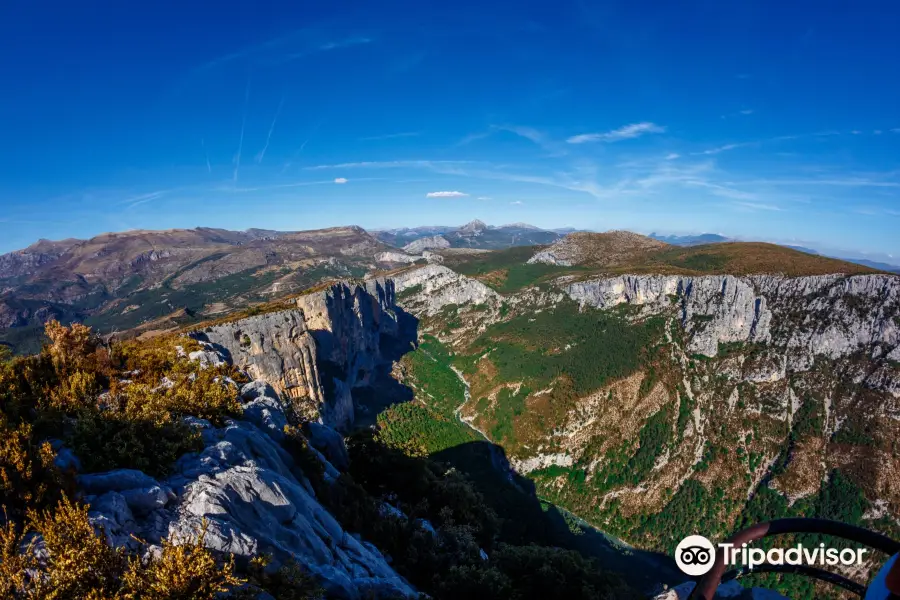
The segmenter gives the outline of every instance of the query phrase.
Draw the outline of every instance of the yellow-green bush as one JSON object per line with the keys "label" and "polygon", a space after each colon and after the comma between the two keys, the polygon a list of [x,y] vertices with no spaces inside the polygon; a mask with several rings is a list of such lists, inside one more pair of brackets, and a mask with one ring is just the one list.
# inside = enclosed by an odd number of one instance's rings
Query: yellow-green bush
{"label": "yellow-green bush", "polygon": [[42,506],[49,500],[55,499],[65,486],[63,474],[53,464],[55,453],[47,442],[40,443],[34,438],[32,425],[24,422],[15,427],[8,423],[4,415],[0,414],[0,506],[6,507],[12,517],[29,507]]}
{"label": "yellow-green bush", "polygon": [[[68,500],[73,487],[70,474],[60,472],[54,463],[56,454],[46,439],[60,438],[75,452],[87,472],[123,467],[139,469],[157,476],[163,476],[180,454],[202,448],[200,435],[181,420],[188,415],[207,419],[217,424],[241,413],[237,387],[247,381],[232,365],[202,369],[185,355],[201,347],[193,339],[171,336],[106,345],[88,328],[77,324],[66,328],[53,320],[46,327],[48,342],[38,355],[14,359],[0,355],[0,510],[0,598],[19,600],[211,600],[246,583],[234,573],[233,558],[218,560],[203,544],[203,531],[196,539],[165,542],[159,557],[148,562],[108,545],[104,536],[95,532],[89,521],[86,507]],[[250,569],[250,582],[256,590],[270,589],[279,599],[310,600],[321,598],[321,590],[306,572],[295,563],[269,573],[261,563]],[[34,552],[32,533],[41,535],[45,552],[39,558]]]}
{"label": "yellow-green bush", "polygon": [[54,511],[30,511],[29,528],[42,536],[46,558],[35,556],[33,543],[26,543],[25,531],[11,521],[0,529],[0,597],[13,599],[42,600],[84,599],[125,600],[212,600],[215,596],[243,583],[234,573],[233,560],[219,561],[203,546],[203,531],[195,540],[186,540],[178,544],[166,542],[159,558],[144,562],[137,556],[128,556],[123,549],[110,547],[104,538],[96,533],[89,521],[86,507],[63,498]]}
{"label": "yellow-green bush", "polygon": [[78,455],[88,472],[119,468],[134,468],[163,476],[180,454],[199,449],[200,436],[182,422],[182,416],[193,415],[220,424],[228,417],[241,415],[237,386],[246,381],[232,365],[201,369],[185,355],[201,347],[194,339],[164,335],[150,340],[132,340],[107,346],[87,327],[77,324],[66,327],[53,320],[46,325],[47,342],[39,355],[0,360],[0,503],[14,513],[28,507],[41,507],[57,498],[47,491],[63,489],[61,474],[53,467],[54,451],[43,441],[49,438],[60,438]]}

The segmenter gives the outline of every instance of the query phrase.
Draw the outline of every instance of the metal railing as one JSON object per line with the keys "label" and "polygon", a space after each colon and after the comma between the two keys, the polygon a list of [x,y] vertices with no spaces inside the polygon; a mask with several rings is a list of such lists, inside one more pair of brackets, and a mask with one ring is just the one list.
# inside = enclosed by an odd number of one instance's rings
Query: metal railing
{"label": "metal railing", "polygon": [[[792,533],[810,533],[834,536],[859,543],[882,552],[889,556],[900,553],[900,543],[879,533],[844,523],[822,519],[806,518],[785,518],[757,524],[736,533],[725,542],[736,546],[740,546],[769,536]],[[726,563],[724,551],[720,546],[716,552],[716,556],[712,569],[703,576],[688,598],[690,600],[712,600],[720,583],[743,576],[750,573],[742,568],[726,572]],[[838,574],[808,566],[788,566],[763,564],[753,569],[753,573],[764,572],[788,572],[801,574],[837,585],[860,596],[866,595],[867,587]],[[894,566],[888,578],[890,591],[900,595],[900,560]],[[893,589],[892,585],[897,585],[899,589]]]}

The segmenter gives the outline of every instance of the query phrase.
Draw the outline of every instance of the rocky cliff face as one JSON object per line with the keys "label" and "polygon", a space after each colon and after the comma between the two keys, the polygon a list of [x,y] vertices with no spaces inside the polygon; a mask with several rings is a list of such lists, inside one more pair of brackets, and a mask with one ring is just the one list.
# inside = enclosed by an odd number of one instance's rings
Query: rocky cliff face
{"label": "rocky cliff face", "polygon": [[291,399],[296,409],[306,417],[318,417],[324,423],[337,429],[346,429],[353,424],[354,409],[351,392],[354,387],[368,385],[375,367],[382,361],[381,348],[382,336],[395,337],[398,332],[393,280],[378,279],[359,283],[338,283],[322,291],[297,298],[297,308],[247,318],[195,332],[194,337],[215,344],[232,363],[250,373],[253,378],[267,381],[279,393]]}
{"label": "rocky cliff face", "polygon": [[316,344],[318,361],[323,368],[323,383],[330,396],[321,414],[323,422],[338,429],[346,429],[353,424],[354,410],[352,388],[369,385],[376,366],[384,360],[381,352],[383,337],[395,338],[399,331],[393,279],[377,279],[355,284],[339,283],[322,292],[301,296],[296,303],[305,316],[307,325]]}
{"label": "rocky cliff face", "polygon": [[861,275],[847,277],[840,275],[789,278],[780,276],[735,277],[730,275],[692,277],[627,275],[570,284],[564,288],[566,293],[582,305],[602,309],[625,303],[644,307],[648,313],[675,303],[680,311],[681,322],[690,337],[688,350],[711,357],[716,355],[719,344],[733,342],[769,342],[785,351],[785,369],[809,369],[817,355],[835,358],[846,356],[864,347],[879,347],[878,353],[900,353],[900,324],[896,318],[900,309],[900,278],[890,275]]}
{"label": "rocky cliff face", "polygon": [[416,240],[404,246],[403,250],[409,253],[415,254],[419,254],[426,250],[449,248],[451,245],[447,239],[440,235],[434,235],[436,236],[424,237]]}
{"label": "rocky cliff face", "polygon": [[226,360],[247,371],[253,379],[265,380],[280,394],[291,399],[296,410],[305,415],[311,414],[324,409],[325,399],[316,362],[316,344],[300,309],[288,310],[250,317],[233,322],[208,328],[193,334],[195,338],[209,342],[223,354]]}
{"label": "rocky cliff face", "polygon": [[406,296],[415,313],[430,316],[439,312],[445,307],[451,305],[478,305],[482,304],[493,305],[498,304],[502,299],[500,295],[481,282],[461,275],[449,268],[441,265],[433,264],[398,274],[392,277],[398,294]]}
{"label": "rocky cliff face", "polygon": [[[459,358],[472,394],[458,413],[504,449],[518,471],[533,480],[540,495],[641,548],[669,552],[689,532],[722,538],[748,522],[791,516],[824,516],[900,536],[900,454],[896,441],[900,432],[900,277],[891,275],[675,275],[565,276],[504,297],[461,275],[429,267],[402,274],[397,286],[405,306]],[[506,310],[489,310],[497,302]]]}

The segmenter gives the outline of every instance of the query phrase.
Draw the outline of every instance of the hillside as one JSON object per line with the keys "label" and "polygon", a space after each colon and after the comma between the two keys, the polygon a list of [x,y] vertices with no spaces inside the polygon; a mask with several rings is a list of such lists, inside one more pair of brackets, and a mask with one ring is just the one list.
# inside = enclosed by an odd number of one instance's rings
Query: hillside
{"label": "hillside", "polygon": [[375,232],[378,239],[396,247],[402,247],[413,252],[419,252],[424,249],[439,248],[504,249],[512,247],[548,244],[560,238],[559,233],[538,228],[525,223],[515,223],[499,226],[490,226],[479,220],[475,220],[459,227],[424,227],[412,229],[400,229]]}
{"label": "hillside", "polygon": [[104,234],[88,240],[42,241],[21,251],[0,256],[0,338],[22,350],[34,350],[43,323],[52,317],[64,322],[83,321],[105,332],[130,329],[177,312],[182,315],[181,321],[229,311],[304,289],[324,280],[345,277],[358,277],[379,267],[390,267],[395,259],[415,260],[400,253],[383,254],[391,249],[358,227],[342,227],[314,231],[292,232],[253,230],[239,232],[205,228],[161,231],[134,231]]}
{"label": "hillside", "polygon": [[714,273],[743,275],[779,273],[788,276],[804,276],[836,273],[853,274],[876,273],[876,269],[850,262],[807,253],[784,246],[758,242],[721,242],[688,246],[672,246],[658,240],[629,232],[614,231],[603,233],[573,233],[537,253],[527,262],[563,266],[576,266],[589,267],[598,272],[619,273],[688,274]]}

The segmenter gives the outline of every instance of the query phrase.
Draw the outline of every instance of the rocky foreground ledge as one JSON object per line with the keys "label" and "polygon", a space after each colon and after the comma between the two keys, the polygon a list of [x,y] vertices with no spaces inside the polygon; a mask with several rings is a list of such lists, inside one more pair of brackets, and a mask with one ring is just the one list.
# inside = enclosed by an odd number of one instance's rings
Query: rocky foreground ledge
{"label": "rocky foreground ledge", "polygon": [[[112,545],[158,553],[164,539],[193,539],[205,528],[204,544],[214,551],[233,554],[238,564],[264,554],[271,555],[273,569],[293,559],[307,569],[331,597],[350,599],[416,597],[416,591],[392,569],[379,549],[344,530],[335,518],[319,503],[307,473],[281,445],[288,420],[283,403],[269,384],[255,380],[241,388],[242,420],[230,420],[219,429],[204,419],[188,418],[188,423],[202,433],[203,450],[180,457],[170,476],[160,481],[138,470],[125,469],[81,475],[76,479],[84,500],[89,505],[92,524],[102,527]],[[331,461],[341,464],[347,460],[341,436],[329,427],[316,423],[310,425],[308,441],[328,480],[332,480],[340,474]],[[209,347],[194,358],[204,361],[224,358]],[[135,538],[145,541],[149,546],[139,545]]]}

